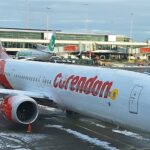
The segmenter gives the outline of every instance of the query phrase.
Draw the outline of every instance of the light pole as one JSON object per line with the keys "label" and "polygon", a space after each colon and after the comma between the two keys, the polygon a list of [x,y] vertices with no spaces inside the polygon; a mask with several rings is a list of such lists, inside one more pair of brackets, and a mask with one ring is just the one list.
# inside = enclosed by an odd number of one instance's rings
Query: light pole
{"label": "light pole", "polygon": [[132,40],[133,27],[133,19],[134,13],[131,13],[130,16],[130,40]]}
{"label": "light pole", "polygon": [[85,9],[85,15],[84,24],[84,29],[86,34],[88,31],[88,4],[86,3],[82,5],[86,6],[85,7],[84,11]]}
{"label": "light pole", "polygon": [[49,16],[48,13],[50,9],[51,11],[51,8],[50,7],[46,7],[46,30],[48,33],[49,23]]}
{"label": "light pole", "polygon": [[29,0],[26,0],[26,5],[27,3],[26,8],[26,27],[28,30],[29,26]]}

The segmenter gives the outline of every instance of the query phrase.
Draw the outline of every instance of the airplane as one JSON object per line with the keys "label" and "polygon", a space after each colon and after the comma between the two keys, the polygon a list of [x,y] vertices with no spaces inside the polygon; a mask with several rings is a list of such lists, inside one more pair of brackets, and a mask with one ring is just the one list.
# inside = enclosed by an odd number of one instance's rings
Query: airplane
{"label": "airplane", "polygon": [[53,50],[54,52],[55,40],[55,36],[53,33],[50,40],[50,44],[49,42],[48,47],[43,46],[41,45],[37,45],[39,48],[40,46],[40,48],[29,50],[22,50],[17,52],[16,54],[16,58],[19,59],[34,60],[39,60],[44,61],[49,60],[50,57],[54,55],[54,54]]}
{"label": "airplane", "polygon": [[[37,119],[39,113],[38,108],[38,100],[51,102],[52,101],[65,110],[74,112],[109,122],[113,123],[119,126],[129,127],[135,129],[141,130],[146,132],[150,132],[150,116],[149,118],[150,110],[150,76],[146,74],[139,73],[125,70],[105,68],[101,67],[93,67],[73,65],[42,62],[20,60],[8,59],[0,59],[0,84],[4,87],[0,89],[0,94],[4,96],[0,106],[0,109],[5,118],[11,122],[16,123],[22,124],[26,125],[31,124]],[[4,52],[2,48],[1,47],[1,51]]]}
{"label": "airplane", "polygon": [[[16,53],[16,59],[34,60],[39,61],[48,61],[52,58],[50,57],[56,56],[64,58],[67,58],[69,53],[70,55],[72,59],[73,58],[79,59],[77,58],[79,57],[76,57],[81,55],[81,51],[71,52],[66,51],[64,52],[54,52],[55,40],[55,34],[53,33],[51,37],[50,42],[48,45],[48,47],[46,46],[41,45],[37,45],[37,49],[27,50],[21,50]],[[70,54],[74,54],[75,55],[72,55]]]}

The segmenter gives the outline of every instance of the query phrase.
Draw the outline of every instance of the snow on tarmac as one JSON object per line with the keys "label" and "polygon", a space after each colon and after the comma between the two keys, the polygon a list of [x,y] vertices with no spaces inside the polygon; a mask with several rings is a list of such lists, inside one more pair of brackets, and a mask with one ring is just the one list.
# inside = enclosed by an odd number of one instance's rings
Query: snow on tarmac
{"label": "snow on tarmac", "polygon": [[79,139],[83,140],[84,141],[88,142],[92,144],[106,149],[107,150],[119,150],[115,147],[113,147],[109,145],[111,144],[105,141],[102,141],[96,138],[93,138],[89,136],[73,130],[71,129],[64,128],[63,126],[59,125],[49,125],[51,124],[47,125],[44,127],[57,128],[58,129],[66,132],[73,135]]}

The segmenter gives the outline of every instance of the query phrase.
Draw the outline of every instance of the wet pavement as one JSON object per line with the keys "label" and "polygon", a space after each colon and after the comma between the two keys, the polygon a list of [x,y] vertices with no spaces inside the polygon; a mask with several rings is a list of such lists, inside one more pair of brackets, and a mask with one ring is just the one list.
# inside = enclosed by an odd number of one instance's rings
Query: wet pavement
{"label": "wet pavement", "polygon": [[63,111],[46,107],[42,107],[41,112],[40,110],[41,114],[36,122],[32,126],[32,133],[27,133],[26,131],[27,127],[13,126],[8,123],[1,117],[0,120],[0,149],[3,150],[50,150],[102,150],[119,150],[117,149],[126,150],[150,150],[150,134],[135,132],[121,128],[118,129],[117,126],[110,124],[94,119],[78,115],[74,115],[71,117],[66,117],[66,115]]}
{"label": "wet pavement", "polygon": [[132,71],[144,73],[145,72],[150,73],[150,66],[139,66],[133,67],[129,66],[131,67],[113,67],[113,69],[120,69]]}

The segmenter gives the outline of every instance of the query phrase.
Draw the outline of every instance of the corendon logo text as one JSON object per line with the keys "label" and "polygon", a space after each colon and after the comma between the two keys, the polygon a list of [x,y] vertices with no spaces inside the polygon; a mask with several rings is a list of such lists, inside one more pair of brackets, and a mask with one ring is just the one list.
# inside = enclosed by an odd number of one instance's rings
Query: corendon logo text
{"label": "corendon logo text", "polygon": [[98,96],[102,98],[108,98],[109,94],[110,94],[110,90],[112,86],[113,82],[105,81],[106,82],[97,79],[97,76],[91,77],[91,78],[76,76],[77,75],[72,75],[67,78],[64,78],[62,74],[63,73],[59,73],[55,78],[53,84],[53,85],[55,88],[59,88],[65,90],[69,90],[73,92],[82,93],[89,95]]}

